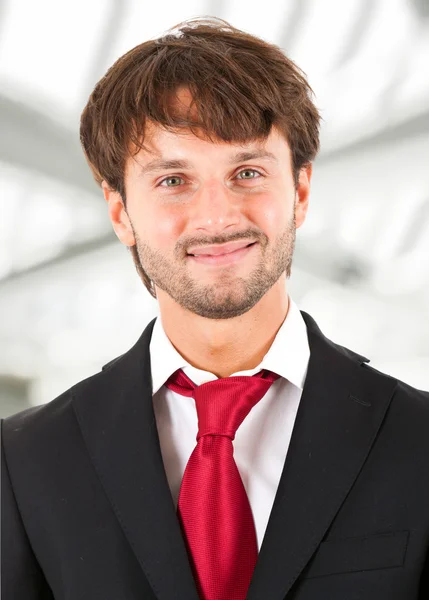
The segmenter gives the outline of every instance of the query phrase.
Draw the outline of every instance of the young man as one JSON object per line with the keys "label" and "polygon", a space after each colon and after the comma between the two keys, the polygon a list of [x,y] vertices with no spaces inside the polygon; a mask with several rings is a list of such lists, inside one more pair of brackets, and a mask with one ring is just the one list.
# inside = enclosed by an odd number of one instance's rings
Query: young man
{"label": "young man", "polygon": [[3,600],[135,600],[245,600],[421,600],[429,598],[429,396],[370,367],[366,358],[327,339],[309,314],[299,311],[287,292],[296,231],[304,222],[308,207],[312,162],[318,150],[319,115],[304,76],[280,49],[217,20],[196,20],[161,38],[143,43],[120,58],[96,86],[81,117],[81,140],[86,157],[105,198],[115,234],[131,250],[139,276],[159,304],[160,317],[152,320],[130,350],[47,404],[5,419],[2,424]]}

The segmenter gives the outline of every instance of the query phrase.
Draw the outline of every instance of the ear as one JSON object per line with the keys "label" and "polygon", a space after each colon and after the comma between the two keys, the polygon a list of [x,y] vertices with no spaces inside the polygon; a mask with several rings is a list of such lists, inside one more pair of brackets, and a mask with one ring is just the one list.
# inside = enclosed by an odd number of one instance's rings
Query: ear
{"label": "ear", "polygon": [[116,234],[119,239],[124,245],[129,246],[135,245],[135,240],[131,224],[121,196],[117,191],[111,189],[104,179],[101,185],[104,197],[108,204],[108,208],[109,216]]}
{"label": "ear", "polygon": [[304,222],[307,214],[310,190],[310,184],[312,173],[312,165],[311,163],[301,168],[295,197],[295,208],[296,228],[299,228]]}

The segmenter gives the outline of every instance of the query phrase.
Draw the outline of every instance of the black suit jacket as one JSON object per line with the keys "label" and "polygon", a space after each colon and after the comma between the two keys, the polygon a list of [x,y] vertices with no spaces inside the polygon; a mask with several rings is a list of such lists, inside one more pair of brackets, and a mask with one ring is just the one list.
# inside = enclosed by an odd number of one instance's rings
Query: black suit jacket
{"label": "black suit jacket", "polygon": [[[2,426],[2,600],[197,600],[197,594],[164,469],[153,409],[149,346],[155,318],[130,350],[104,367],[102,372],[85,379],[49,403],[4,419]],[[368,359],[327,340],[309,314],[302,312],[307,326],[311,354],[307,376],[285,464],[247,598],[253,600],[429,600],[429,396],[368,366]]]}

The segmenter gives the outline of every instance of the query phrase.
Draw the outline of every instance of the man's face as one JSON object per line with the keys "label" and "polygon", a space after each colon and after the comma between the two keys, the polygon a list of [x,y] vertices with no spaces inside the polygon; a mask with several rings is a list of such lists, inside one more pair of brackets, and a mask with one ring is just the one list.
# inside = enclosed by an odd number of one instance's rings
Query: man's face
{"label": "man's face", "polygon": [[[126,246],[136,244],[139,262],[157,288],[157,297],[160,302],[164,292],[185,309],[208,319],[227,319],[238,316],[250,310],[276,282],[283,284],[290,273],[296,230],[305,219],[311,169],[301,171],[299,187],[295,189],[289,145],[274,127],[266,141],[239,145],[227,143],[213,143],[197,137],[186,129],[178,133],[168,132],[153,124],[146,130],[145,143],[150,152],[143,150],[127,162],[125,176],[126,210],[119,209],[116,201],[109,198],[110,214],[117,235]],[[192,247],[215,245],[238,241],[255,244],[236,261],[225,264],[204,264],[188,254]],[[149,162],[162,161],[186,161],[184,166],[163,165],[148,171]],[[262,154],[256,158],[236,157],[242,152]]]}

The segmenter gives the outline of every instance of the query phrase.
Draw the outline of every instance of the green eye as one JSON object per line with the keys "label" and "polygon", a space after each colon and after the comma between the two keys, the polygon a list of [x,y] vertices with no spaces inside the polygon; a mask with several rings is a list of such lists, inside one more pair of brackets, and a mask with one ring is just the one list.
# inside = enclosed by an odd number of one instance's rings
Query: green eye
{"label": "green eye", "polygon": [[[261,175],[257,170],[253,169],[247,169],[249,168],[245,169],[244,169],[237,174],[237,177],[242,174],[244,173],[251,174],[257,174],[258,176]],[[242,179],[246,180],[249,179],[254,179],[257,177],[251,176],[253,177],[249,177],[239,178]]]}
{"label": "green eye", "polygon": [[[239,172],[236,177],[242,180],[252,180],[256,178],[262,177],[262,174],[258,171],[254,169],[246,168]],[[170,176],[163,179],[158,185],[164,187],[176,187],[180,186],[184,179],[178,176]],[[240,177],[243,174],[251,175],[250,176]],[[167,184],[163,185],[167,182],[172,182],[172,185]]]}
{"label": "green eye", "polygon": [[[183,180],[181,177],[175,176],[171,176],[162,180],[159,185],[160,185],[167,181],[174,181],[178,182],[180,180],[184,181]],[[177,185],[173,185],[168,185],[165,187],[177,187]]]}

